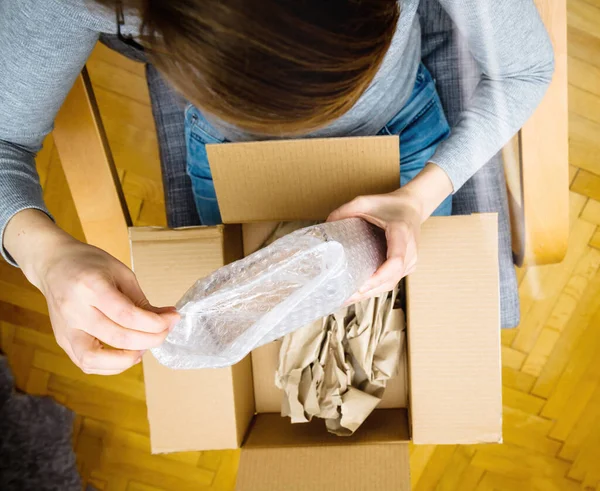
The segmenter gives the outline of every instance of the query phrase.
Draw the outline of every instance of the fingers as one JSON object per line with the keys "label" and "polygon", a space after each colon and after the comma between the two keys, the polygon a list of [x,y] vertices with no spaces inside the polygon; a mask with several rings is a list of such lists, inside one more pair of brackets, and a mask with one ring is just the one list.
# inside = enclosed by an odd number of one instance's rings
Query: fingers
{"label": "fingers", "polygon": [[404,261],[400,258],[391,258],[384,262],[376,272],[360,290],[349,299],[345,304],[351,304],[387,291],[391,291],[397,284],[403,276],[404,266]]}
{"label": "fingers", "polygon": [[347,301],[347,304],[354,303],[373,296],[392,290],[404,276],[411,273],[415,269],[417,260],[417,251],[416,242],[408,227],[402,223],[397,223],[386,230],[386,234],[388,246],[387,256],[388,258],[365,284],[360,288],[358,292]]}
{"label": "fingers", "polygon": [[136,351],[110,349],[104,348],[100,342],[92,336],[82,331],[75,330],[71,330],[67,344],[63,347],[74,363],[84,372],[88,374],[111,375],[121,373],[141,361],[143,355],[143,351]]}
{"label": "fingers", "polygon": [[158,346],[164,341],[170,330],[165,330],[159,333],[151,333],[125,328],[112,321],[99,311],[95,309],[91,309],[92,313],[85,324],[78,327],[83,331],[112,347],[127,350],[146,350]]}
{"label": "fingers", "polygon": [[117,285],[125,291],[121,292],[113,285],[107,282],[99,282],[94,285],[95,294],[91,300],[90,304],[95,307],[113,322],[128,329],[150,333],[161,333],[169,328],[177,322],[179,318],[177,312],[167,311],[161,314],[138,306],[130,298],[128,294],[132,295],[139,302],[143,302],[144,306],[149,306],[135,279],[135,284],[130,280],[124,282],[122,277]]}
{"label": "fingers", "polygon": [[134,273],[126,266],[121,264],[115,275],[118,282],[119,289],[137,306],[158,314],[169,314],[162,317],[171,325],[178,321],[180,317],[174,306],[160,307],[155,307],[151,305],[141,288]]}

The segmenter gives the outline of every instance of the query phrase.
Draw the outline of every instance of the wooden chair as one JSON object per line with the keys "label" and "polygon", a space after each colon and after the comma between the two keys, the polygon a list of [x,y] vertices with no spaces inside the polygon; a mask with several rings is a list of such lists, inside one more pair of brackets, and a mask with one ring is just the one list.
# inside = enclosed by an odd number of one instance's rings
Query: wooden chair
{"label": "wooden chair", "polygon": [[[503,151],[510,209],[514,260],[517,265],[538,265],[560,262],[565,255],[568,239],[568,135],[567,78],[566,2],[562,0],[538,0],[538,7],[551,36],[555,48],[556,68],[553,81],[542,103],[520,132]],[[88,74],[85,68],[76,81],[55,121],[54,139],[87,241],[107,251],[126,264],[130,264],[128,229],[132,224],[108,144]]]}

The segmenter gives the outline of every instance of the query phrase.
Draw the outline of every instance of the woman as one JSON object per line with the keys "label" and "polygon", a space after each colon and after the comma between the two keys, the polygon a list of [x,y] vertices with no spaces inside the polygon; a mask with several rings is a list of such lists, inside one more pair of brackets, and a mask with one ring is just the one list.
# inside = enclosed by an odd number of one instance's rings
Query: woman
{"label": "woman", "polygon": [[[118,30],[136,37],[162,75],[192,103],[186,112],[188,167],[199,214],[206,224],[220,220],[204,149],[205,143],[289,137],[401,134],[401,188],[388,195],[360,197],[332,213],[330,220],[359,215],[386,230],[389,259],[351,300],[355,301],[389,289],[415,267],[419,226],[433,213],[450,214],[452,193],[492,157],[529,117],[545,92],[553,71],[553,52],[544,28],[532,0],[439,0],[463,33],[483,75],[466,109],[450,134],[431,76],[420,63],[420,34],[416,0],[272,0],[125,0],[124,21],[119,23],[120,2],[113,0],[0,0],[0,228],[5,258],[22,268],[27,278],[45,294],[57,341],[86,373],[118,374],[139,361],[144,350],[160,344],[178,318],[173,309],[150,306],[131,271],[102,251],[74,240],[55,226],[45,211],[33,159],[76,75],[85,62],[100,33]],[[118,349],[104,350],[99,340]]]}

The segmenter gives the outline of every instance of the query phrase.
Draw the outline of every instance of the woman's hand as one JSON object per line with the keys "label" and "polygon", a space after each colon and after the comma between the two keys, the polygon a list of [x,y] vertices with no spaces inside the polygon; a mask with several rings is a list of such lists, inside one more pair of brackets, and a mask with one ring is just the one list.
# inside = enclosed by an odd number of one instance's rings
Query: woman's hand
{"label": "woman's hand", "polygon": [[417,246],[421,224],[421,208],[418,202],[410,194],[401,189],[395,192],[382,195],[362,196],[357,198],[336,210],[329,216],[328,221],[337,220],[353,217],[360,217],[384,230],[387,241],[387,260],[347,303],[354,303],[364,299],[393,289],[401,278],[411,273],[415,269],[417,261]]}
{"label": "woman's hand", "polygon": [[415,270],[417,263],[417,248],[421,225],[452,191],[452,185],[445,172],[434,164],[428,164],[421,173],[405,186],[389,194],[366,196],[359,197],[337,209],[328,218],[328,222],[353,217],[359,217],[379,227],[385,231],[387,243],[387,260],[347,303],[348,305],[393,289],[402,278]]}
{"label": "woman's hand", "polygon": [[[35,210],[26,210],[14,216],[7,227],[4,242],[7,250],[21,267],[30,281],[41,290],[47,299],[50,317],[57,342],[84,372],[107,375],[120,373],[139,362],[145,350],[161,344],[179,317],[172,307],[161,309],[151,306],[141,290],[133,272],[123,264],[102,250],[75,240],[53,224],[46,215]],[[114,348],[105,348],[102,342]]]}

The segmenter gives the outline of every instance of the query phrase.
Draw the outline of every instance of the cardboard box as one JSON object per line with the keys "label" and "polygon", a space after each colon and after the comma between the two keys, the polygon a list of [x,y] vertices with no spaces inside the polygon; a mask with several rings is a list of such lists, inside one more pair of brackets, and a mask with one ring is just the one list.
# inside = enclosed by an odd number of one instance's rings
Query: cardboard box
{"label": "cardboard box", "polygon": [[[382,403],[353,437],[337,437],[326,433],[323,421],[293,425],[279,414],[281,394],[273,382],[278,353],[277,342],[258,349],[233,367],[211,370],[174,371],[163,367],[148,353],[143,363],[153,453],[242,447],[237,489],[242,491],[345,490],[409,490],[408,442],[432,444],[500,442],[502,426],[497,215],[487,214],[458,217],[431,218],[422,228],[417,271],[407,279],[407,382],[402,375],[393,380]],[[207,148],[222,214],[225,223],[244,224],[171,230],[150,228],[131,229],[132,262],[141,285],[153,305],[174,304],[194,281],[233,260],[257,248],[272,225],[260,221],[307,219],[323,219],[338,206],[359,195],[381,193],[398,188],[398,137],[374,137],[213,145]]]}

